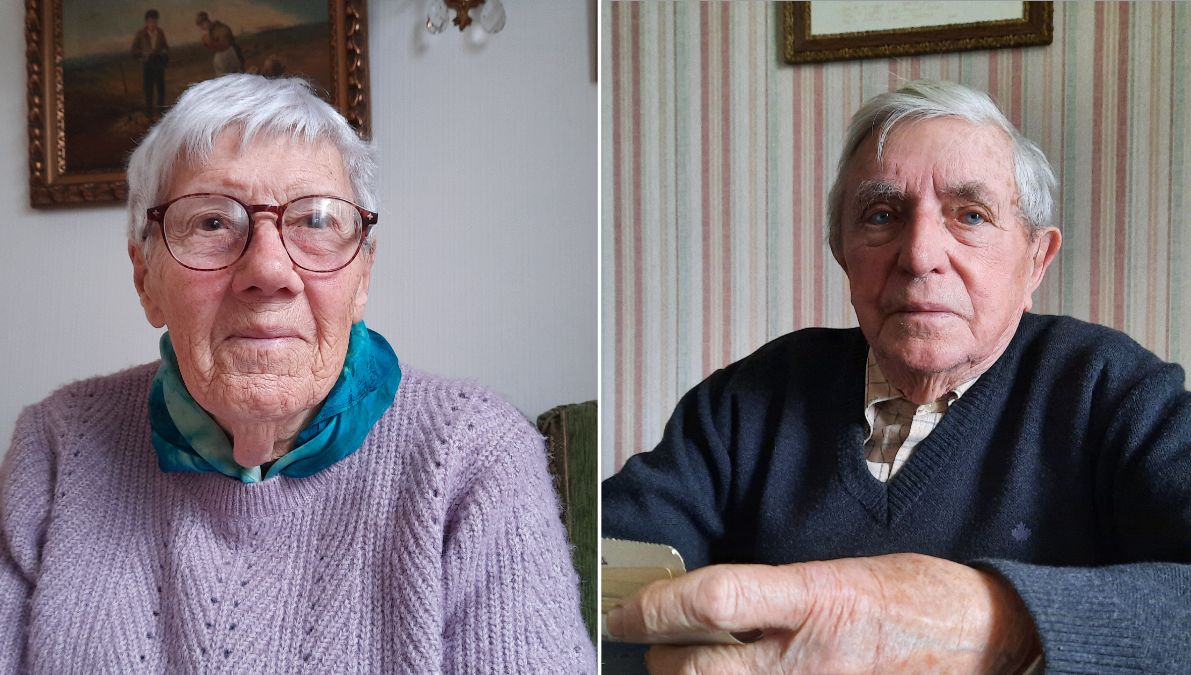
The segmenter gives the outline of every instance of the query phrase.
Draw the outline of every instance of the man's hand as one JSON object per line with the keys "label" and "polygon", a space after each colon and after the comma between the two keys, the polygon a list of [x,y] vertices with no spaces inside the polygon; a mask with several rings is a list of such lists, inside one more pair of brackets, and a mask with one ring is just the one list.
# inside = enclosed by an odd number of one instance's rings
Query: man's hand
{"label": "man's hand", "polygon": [[1020,672],[1040,650],[1033,622],[1015,592],[999,577],[957,563],[918,554],[897,554],[776,566],[750,565],[718,565],[700,569],[673,580],[656,582],[644,588],[608,617],[609,631],[629,642],[649,642],[667,637],[724,631],[740,633],[762,629],[763,639],[743,646],[653,646],[646,658],[650,673],[953,672],[978,673]]}

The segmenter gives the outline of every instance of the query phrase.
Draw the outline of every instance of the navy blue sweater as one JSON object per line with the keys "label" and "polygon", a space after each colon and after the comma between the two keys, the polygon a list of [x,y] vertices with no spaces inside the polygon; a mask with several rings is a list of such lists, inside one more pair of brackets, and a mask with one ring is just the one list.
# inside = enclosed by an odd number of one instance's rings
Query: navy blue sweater
{"label": "navy blue sweater", "polygon": [[1049,672],[1191,672],[1191,402],[1180,366],[1164,363],[1121,333],[1069,318],[1026,315],[1006,352],[949,411],[888,484],[874,479],[865,465],[863,401],[867,344],[858,330],[806,329],[775,339],[750,356],[715,373],[682,398],[656,450],[636,456],[603,485],[603,536],[673,544],[691,567],[727,562],[782,563],[914,551],[996,570],[1017,589],[1039,628]]}

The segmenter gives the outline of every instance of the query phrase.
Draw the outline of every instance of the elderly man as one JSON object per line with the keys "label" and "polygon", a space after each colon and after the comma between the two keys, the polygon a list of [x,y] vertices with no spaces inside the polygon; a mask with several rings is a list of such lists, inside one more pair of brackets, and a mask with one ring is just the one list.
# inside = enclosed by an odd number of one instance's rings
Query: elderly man
{"label": "elderly man", "polygon": [[[695,642],[695,646],[655,646],[646,658],[652,672],[1017,672],[1042,666],[1054,671],[1182,671],[1191,666],[1191,406],[1180,366],[1164,363],[1121,333],[1072,319],[1029,314],[1031,297],[1060,248],[1061,234],[1051,224],[1053,173],[1038,147],[1020,135],[985,94],[952,83],[919,81],[868,101],[851,123],[830,200],[830,247],[849,280],[860,330],[805,329],[782,337],[704,380],[681,400],[656,450],[635,457],[603,485],[604,536],[671,544],[696,571],[675,581],[653,583],[608,616],[609,631],[631,642]],[[700,633],[758,630],[764,637],[747,645],[700,646]]]}

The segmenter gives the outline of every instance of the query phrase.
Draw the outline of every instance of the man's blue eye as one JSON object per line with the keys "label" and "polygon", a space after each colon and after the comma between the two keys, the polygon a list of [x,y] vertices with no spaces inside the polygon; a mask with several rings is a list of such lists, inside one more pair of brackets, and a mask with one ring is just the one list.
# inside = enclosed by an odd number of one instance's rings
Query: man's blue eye
{"label": "man's blue eye", "polygon": [[962,214],[960,219],[964,224],[971,225],[979,225],[986,222],[985,218],[980,213],[971,211]]}
{"label": "man's blue eye", "polygon": [[891,223],[893,216],[888,210],[880,210],[871,214],[869,218],[869,222],[876,225],[885,225]]}

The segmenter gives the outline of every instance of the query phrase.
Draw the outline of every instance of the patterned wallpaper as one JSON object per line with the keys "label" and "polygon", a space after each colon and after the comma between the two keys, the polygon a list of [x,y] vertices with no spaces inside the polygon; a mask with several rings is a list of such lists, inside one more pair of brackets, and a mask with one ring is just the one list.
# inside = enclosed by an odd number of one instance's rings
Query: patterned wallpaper
{"label": "patterned wallpaper", "polygon": [[1186,201],[1191,191],[1191,102],[1187,101],[1191,56],[1191,5],[1180,3],[1056,3],[1054,42],[1050,46],[800,66],[784,65],[778,53],[779,11],[772,3],[614,2],[603,5],[602,62],[602,452],[604,476],[612,474],[631,454],[653,448],[678,397],[713,370],[746,355],[773,337],[804,326],[854,326],[846,282],[825,245],[825,203],[847,120],[866,98],[918,77],[953,79],[987,90],[1024,134],[1040,143],[1060,177],[1057,222],[1064,231],[1063,251],[1035,297],[1035,312],[1068,314],[1124,330],[1159,355],[1178,362],[1191,358],[1191,312],[1185,309],[1191,257]]}

